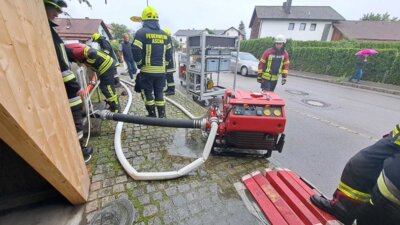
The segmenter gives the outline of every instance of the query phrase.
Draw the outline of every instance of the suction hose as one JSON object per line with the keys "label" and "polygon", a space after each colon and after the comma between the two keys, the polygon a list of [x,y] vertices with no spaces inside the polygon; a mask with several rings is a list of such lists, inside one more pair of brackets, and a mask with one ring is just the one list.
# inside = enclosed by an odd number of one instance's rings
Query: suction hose
{"label": "suction hose", "polygon": [[177,119],[158,118],[150,117],[136,116],[127,114],[119,113],[114,113],[107,110],[96,111],[96,117],[100,117],[101,119],[112,120],[121,122],[125,122],[139,124],[147,125],[164,127],[187,128],[197,128],[204,129],[206,124],[206,120],[204,119],[191,120]]}
{"label": "suction hose", "polygon": [[[208,138],[201,157],[177,171],[157,172],[139,172],[134,169],[125,157],[122,150],[121,143],[121,137],[123,122],[121,121],[117,123],[115,134],[114,143],[116,154],[119,161],[124,169],[133,179],[138,180],[161,180],[172,179],[180,177],[185,175],[197,168],[205,162],[208,158],[212,148],[217,131],[218,127],[218,118],[210,118],[211,128]],[[121,80],[121,85],[125,88],[128,93],[128,101],[126,106],[123,111],[123,114],[127,114],[132,103],[132,93],[129,89],[125,84],[125,82]],[[112,115],[102,112],[102,115],[105,119]],[[155,121],[155,117],[150,120],[140,120],[143,121]],[[198,125],[193,125],[193,121],[191,121],[194,128],[199,128]],[[114,115],[111,116],[114,117]],[[156,120],[159,121],[159,119]]]}

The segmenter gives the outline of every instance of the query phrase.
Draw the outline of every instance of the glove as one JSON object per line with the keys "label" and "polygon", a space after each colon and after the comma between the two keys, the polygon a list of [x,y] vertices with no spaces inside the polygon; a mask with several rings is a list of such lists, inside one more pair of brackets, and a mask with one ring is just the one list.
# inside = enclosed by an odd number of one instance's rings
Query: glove
{"label": "glove", "polygon": [[82,98],[86,97],[88,94],[88,92],[82,88],[76,93],[76,96],[80,96]]}
{"label": "glove", "polygon": [[257,78],[257,82],[260,83],[262,83],[262,79],[261,76],[258,76]]}
{"label": "glove", "polygon": [[284,85],[286,82],[286,78],[282,78],[281,83],[281,85]]}

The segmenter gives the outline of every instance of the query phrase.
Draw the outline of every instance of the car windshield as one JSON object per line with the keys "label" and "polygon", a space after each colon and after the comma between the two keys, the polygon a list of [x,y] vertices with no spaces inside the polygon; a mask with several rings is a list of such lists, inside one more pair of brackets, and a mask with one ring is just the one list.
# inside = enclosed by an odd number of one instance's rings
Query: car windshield
{"label": "car windshield", "polygon": [[239,53],[239,56],[240,60],[245,60],[254,61],[258,61],[258,59],[254,56],[251,54],[247,53],[243,54],[244,53]]}

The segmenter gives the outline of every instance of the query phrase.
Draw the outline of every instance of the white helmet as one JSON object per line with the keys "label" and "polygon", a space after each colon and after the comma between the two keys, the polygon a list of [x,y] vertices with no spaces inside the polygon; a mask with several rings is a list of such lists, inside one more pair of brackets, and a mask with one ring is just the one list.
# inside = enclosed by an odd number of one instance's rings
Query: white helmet
{"label": "white helmet", "polygon": [[274,39],[274,43],[286,43],[286,38],[282,35],[277,35]]}

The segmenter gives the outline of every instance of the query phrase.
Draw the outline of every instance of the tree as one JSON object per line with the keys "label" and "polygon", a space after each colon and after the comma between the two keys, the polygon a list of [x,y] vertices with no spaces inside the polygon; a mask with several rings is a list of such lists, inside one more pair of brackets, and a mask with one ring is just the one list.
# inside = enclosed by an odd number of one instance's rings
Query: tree
{"label": "tree", "polygon": [[245,26],[243,22],[244,21],[240,21],[239,28],[238,26],[239,31],[241,31],[244,36],[244,40],[246,40],[246,33]]}
{"label": "tree", "polygon": [[214,34],[216,33],[208,28],[205,28],[205,31],[209,32],[207,33],[210,34]]}
{"label": "tree", "polygon": [[124,39],[123,38],[124,33],[126,33],[130,34],[130,31],[126,25],[121,24],[111,23],[111,26],[114,39],[120,40]]}
{"label": "tree", "polygon": [[362,18],[359,20],[366,21],[400,21],[398,17],[392,17],[386,12],[383,14],[378,13],[376,14],[371,12],[371,13],[364,14]]}

